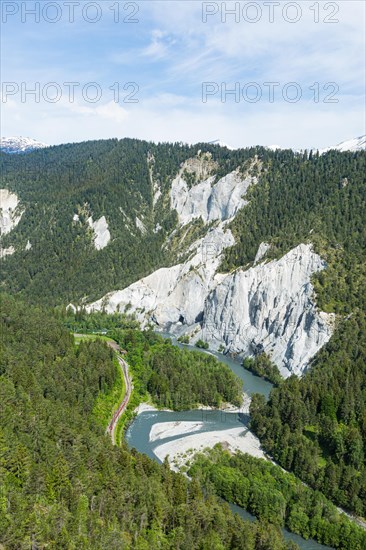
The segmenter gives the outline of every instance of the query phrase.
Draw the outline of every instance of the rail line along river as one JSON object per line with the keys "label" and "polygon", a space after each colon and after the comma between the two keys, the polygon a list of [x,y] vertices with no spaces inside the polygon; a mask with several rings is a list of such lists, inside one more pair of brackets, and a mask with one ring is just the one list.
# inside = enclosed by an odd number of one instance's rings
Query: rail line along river
{"label": "rail line along river", "polygon": [[[128,429],[125,436],[127,444],[161,463],[167,455],[176,457],[175,465],[179,465],[179,456],[193,454],[193,449],[197,451],[220,441],[224,441],[232,448],[236,448],[259,457],[263,455],[258,439],[248,429],[249,418],[248,407],[244,407],[234,412],[214,410],[165,411],[145,410],[139,413]],[[248,398],[255,393],[261,393],[268,399],[272,384],[244,369],[240,363],[229,357],[211,352],[222,362],[226,363],[229,367],[243,382],[243,391]],[[285,537],[295,542],[304,550],[324,550],[329,548],[311,540],[306,540],[283,529]],[[254,520],[255,518],[241,508],[235,505],[230,505],[234,511],[246,519]],[[159,333],[170,338],[174,344],[180,347],[198,349],[178,343],[172,335]]]}

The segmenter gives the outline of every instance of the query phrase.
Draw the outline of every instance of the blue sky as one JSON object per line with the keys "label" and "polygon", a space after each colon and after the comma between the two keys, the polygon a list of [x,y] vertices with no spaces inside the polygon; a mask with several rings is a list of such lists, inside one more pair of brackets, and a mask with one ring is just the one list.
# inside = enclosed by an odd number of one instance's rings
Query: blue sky
{"label": "blue sky", "polygon": [[[361,1],[318,2],[303,0],[299,2],[201,2],[196,0],[116,2],[107,0],[100,2],[74,1],[74,21],[70,21],[70,6],[64,1],[17,2],[2,0],[2,101],[1,134],[30,136],[50,144],[114,137],[133,137],[158,141],[183,141],[191,143],[218,139],[236,147],[257,144],[299,147],[324,147],[365,133],[365,3]],[[77,83],[73,102],[67,82]],[[29,11],[36,10],[39,4],[39,23]],[[204,89],[211,90],[204,103],[201,97]],[[37,98],[25,92],[33,88],[37,89]],[[236,94],[225,94],[225,90],[236,89]],[[236,14],[230,15],[224,12],[235,8]],[[272,98],[269,83],[275,83]],[[116,98],[117,82],[120,93]],[[126,102],[129,97],[136,102]]]}

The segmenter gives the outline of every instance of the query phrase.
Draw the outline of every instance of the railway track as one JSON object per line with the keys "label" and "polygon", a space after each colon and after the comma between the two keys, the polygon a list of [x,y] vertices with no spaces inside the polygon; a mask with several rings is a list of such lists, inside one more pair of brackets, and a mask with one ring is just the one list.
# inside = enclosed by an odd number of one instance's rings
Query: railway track
{"label": "railway track", "polygon": [[126,391],[123,400],[115,411],[106,431],[111,436],[112,442],[115,446],[116,443],[115,434],[118,421],[124,412],[129,402],[131,396],[132,390],[132,383],[131,379],[129,375],[128,366],[127,362],[117,353],[117,357],[119,365],[122,371],[124,379]]}

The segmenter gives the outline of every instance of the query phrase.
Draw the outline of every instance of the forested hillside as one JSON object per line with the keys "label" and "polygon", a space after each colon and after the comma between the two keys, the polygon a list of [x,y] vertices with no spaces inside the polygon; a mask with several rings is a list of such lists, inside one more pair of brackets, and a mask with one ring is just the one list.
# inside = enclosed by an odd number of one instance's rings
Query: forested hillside
{"label": "forested hillside", "polygon": [[[191,146],[179,144],[155,144],[137,140],[123,139],[80,143],[53,147],[23,155],[10,155],[0,152],[0,187],[15,192],[21,201],[19,207],[23,214],[18,226],[2,238],[1,247],[14,246],[16,253],[4,259],[2,269],[3,284],[9,292],[20,292],[32,300],[54,305],[71,301],[79,301],[87,295],[90,300],[98,298],[110,290],[124,287],[164,265],[171,265],[177,261],[177,255],[187,248],[191,240],[202,232],[202,224],[196,219],[182,249],[178,237],[166,246],[166,239],[177,226],[177,214],[170,207],[169,193],[171,182],[179,170],[180,164],[203,148],[212,152],[219,165],[217,176],[224,175],[255,155],[256,148],[231,153],[227,149],[205,144]],[[99,251],[94,246],[92,233],[86,222],[91,215],[94,221],[106,216],[111,238],[107,246]],[[28,240],[32,247],[26,248]]]}
{"label": "forested hillside", "polygon": [[[89,142],[52,147],[19,156],[0,153],[1,187],[14,192],[18,195],[23,213],[18,226],[2,238],[1,247],[14,246],[16,252],[2,261],[3,285],[9,292],[21,292],[31,299],[52,304],[78,301],[85,297],[90,301],[112,290],[123,288],[159,267],[174,264],[192,241],[206,231],[199,219],[192,222],[187,233],[178,230],[174,238],[167,239],[177,227],[177,213],[171,209],[169,192],[174,178],[183,162],[203,151],[211,153],[215,166],[216,180],[237,168],[244,169],[250,159],[257,158],[258,163],[253,170],[260,180],[248,192],[249,203],[239,212],[230,226],[237,243],[226,251],[221,271],[251,264],[261,242],[269,242],[272,246],[267,257],[279,256],[301,242],[310,240],[329,263],[329,270],[319,276],[317,291],[323,307],[330,311],[351,311],[354,304],[360,305],[365,277],[363,272],[366,214],[365,182],[366,154],[331,151],[323,155],[278,150],[274,152],[260,147],[232,151],[213,145],[155,144],[137,140],[125,139]],[[105,215],[110,233],[110,241],[104,249],[96,250],[87,220],[91,215],[94,222]],[[28,240],[32,247],[26,248]]]}
{"label": "forested hillside", "polygon": [[228,402],[240,406],[242,399],[242,383],[224,363],[220,363],[215,357],[202,352],[185,350],[173,345],[170,340],[150,331],[143,332],[134,330],[115,331],[114,337],[128,353],[129,363],[134,372],[134,383],[139,389],[141,396],[150,395],[155,404],[175,410],[188,410],[196,407],[200,404],[216,407]]}
{"label": "forested hillside", "polygon": [[[163,233],[155,235],[152,231],[153,220],[149,209],[152,199],[147,162],[147,146],[142,142],[129,142],[121,146],[117,140],[56,147],[34,152],[25,156],[10,156],[2,153],[2,185],[16,192],[25,210],[18,227],[7,237],[18,251],[14,256],[6,258],[3,269],[7,288],[12,292],[22,292],[32,299],[52,304],[79,299],[85,295],[100,296],[100,293],[120,285],[125,285],[154,269],[165,258],[162,251]],[[101,250],[95,250],[92,234],[86,223],[87,218],[92,215],[94,220],[106,214],[111,236],[109,246]],[[136,215],[142,218],[150,230],[143,236],[134,223]],[[169,220],[160,219],[161,227],[169,226]],[[26,240],[31,242],[32,248],[25,251]],[[136,257],[135,250],[138,241],[141,253]],[[79,215],[80,223],[72,222],[75,214]]]}
{"label": "forested hillside", "polygon": [[60,323],[44,311],[1,295],[0,416],[0,482],[1,486],[0,543],[6,549],[17,550],[33,548],[72,549],[132,549],[147,550],[151,548],[198,549],[226,548],[252,550],[286,550],[295,546],[285,542],[277,528],[266,524],[251,524],[233,516],[228,507],[218,502],[215,496],[205,496],[198,482],[190,482],[182,475],[171,472],[166,464],[161,466],[142,455],[128,451],[124,442],[121,448],[114,447],[92,415],[95,402],[100,392],[108,392],[117,376],[111,350],[100,341],[82,344],[76,349],[71,335]]}
{"label": "forested hillside", "polygon": [[366,273],[366,152],[355,153],[331,151],[325,155],[311,154],[296,155],[291,151],[278,151],[274,153],[264,152],[262,157],[265,168],[260,178],[260,184],[251,188],[248,205],[240,211],[231,225],[237,243],[227,251],[222,267],[225,270],[249,264],[254,261],[260,242],[267,242],[272,245],[266,257],[279,257],[299,243],[312,242],[319,253],[328,262],[328,269],[317,275],[316,288],[319,307],[326,311],[340,313],[348,313],[356,307],[366,309],[365,295]]}
{"label": "forested hillside", "polygon": [[285,526],[291,531],[300,535],[306,539],[314,538],[323,543],[335,548],[345,550],[363,550],[366,545],[366,532],[343,515],[319,492],[308,488],[302,482],[272,463],[241,453],[232,456],[218,445],[212,450],[196,455],[189,470],[189,474],[200,481],[206,488],[214,487],[218,494],[227,500],[243,507],[259,518],[281,526]]}
{"label": "forested hillside", "polygon": [[366,470],[365,466],[366,444],[366,319],[365,312],[357,312],[342,322],[333,338],[318,354],[312,366],[301,380],[293,376],[271,392],[268,405],[260,395],[254,396],[251,406],[252,427],[260,438],[266,450],[285,468],[292,471],[311,486],[321,491],[336,503],[361,515],[366,516]]}
{"label": "forested hillside", "polygon": [[[270,245],[263,260],[280,257],[299,243],[311,243],[328,265],[313,276],[316,303],[320,310],[336,314],[334,334],[328,344],[317,354],[301,379],[292,377],[282,383],[274,369],[269,375],[280,386],[274,389],[267,405],[260,397],[254,397],[251,409],[252,425],[266,450],[284,467],[340,505],[361,515],[366,515],[366,409],[366,153],[330,151],[323,155],[257,148],[233,151],[213,145],[155,144],[127,139],[90,142],[53,147],[18,156],[0,154],[1,187],[17,194],[22,217],[16,227],[1,237],[1,248],[14,246],[15,252],[2,259],[2,289],[35,303],[66,306],[68,302],[90,302],[112,290],[121,289],[162,266],[170,266],[185,260],[190,244],[208,231],[212,224],[196,219],[183,227],[179,227],[177,211],[171,209],[170,196],[171,185],[183,162],[206,150],[211,153],[217,179],[238,168],[258,177],[257,184],[249,186],[245,198],[247,203],[227,225],[235,236],[235,245],[223,251],[220,272],[251,268],[261,242]],[[64,433],[57,420],[50,422],[43,416],[37,425],[51,430],[51,435],[33,435],[31,423],[35,416],[33,398],[45,399],[45,414],[54,415],[48,400],[56,400],[54,409],[65,408],[84,426],[98,392],[113,384],[114,371],[108,358],[108,351],[97,344],[83,345],[77,353],[69,337],[55,321],[43,322],[43,314],[35,310],[21,318],[20,307],[6,299],[7,307],[15,311],[20,336],[27,322],[32,329],[20,339],[5,321],[4,392],[10,392],[6,400],[11,431],[24,422],[28,425],[19,443],[27,464],[37,452],[45,453],[41,444],[51,445],[51,455],[57,456],[56,434]],[[196,372],[186,357],[151,335],[141,337],[132,322],[131,330],[119,334],[121,344],[128,349],[141,393],[149,392],[159,405],[178,409],[195,405],[205,397],[207,403],[218,404],[221,400],[236,401],[238,397],[236,382],[226,374],[221,378],[213,359],[197,359],[200,368]],[[105,215],[111,238],[101,250],[96,248],[89,220],[100,220]],[[257,359],[249,367],[262,375],[270,364]],[[86,371],[86,354],[99,365],[92,374]],[[18,417],[15,413],[15,394],[21,408],[32,412]],[[192,174],[186,174],[187,184],[191,190],[198,182]],[[45,492],[48,484],[38,472],[30,478],[36,483],[39,475]],[[35,386],[34,393],[20,389],[23,374],[26,388]],[[305,321],[302,334],[295,335],[299,340],[310,329]],[[85,319],[85,329],[93,329],[92,322]],[[208,368],[215,373],[214,380],[207,375]],[[11,433],[7,445],[17,441]],[[194,294],[182,294],[194,301]],[[279,339],[284,326],[274,336]],[[28,365],[29,360],[32,370],[17,365]],[[27,439],[26,430],[34,436]],[[72,492],[79,486],[73,483]]]}

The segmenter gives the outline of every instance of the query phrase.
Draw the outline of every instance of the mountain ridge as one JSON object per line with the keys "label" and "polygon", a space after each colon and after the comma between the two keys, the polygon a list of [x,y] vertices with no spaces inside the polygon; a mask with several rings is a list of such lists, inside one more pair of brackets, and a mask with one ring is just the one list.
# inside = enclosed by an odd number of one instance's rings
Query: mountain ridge
{"label": "mountain ridge", "polygon": [[20,137],[1,137],[0,142],[0,150],[6,153],[11,154],[15,154],[26,153],[31,152],[37,149],[49,147],[44,143],[38,141],[32,138],[19,136]]}
{"label": "mountain ridge", "polygon": [[[40,148],[50,147],[51,146],[32,138],[19,136],[14,137],[2,137],[0,140],[0,150],[6,153],[12,154],[30,152]],[[317,151],[322,154],[331,150],[348,151],[355,151],[366,150],[366,135],[363,135],[346,140],[336,145],[334,145],[324,148],[308,148],[308,150]],[[231,151],[248,148],[252,146],[234,147],[218,139],[213,141],[207,142],[207,145],[213,145],[226,148]],[[265,147],[272,151],[288,149],[277,145],[270,145]],[[299,153],[305,150],[303,149],[291,149],[294,151]]]}

